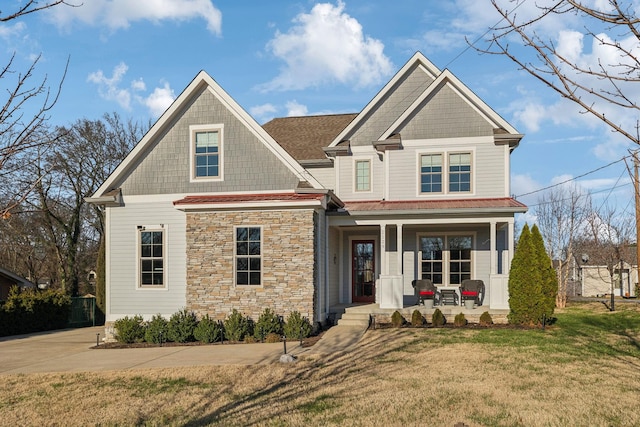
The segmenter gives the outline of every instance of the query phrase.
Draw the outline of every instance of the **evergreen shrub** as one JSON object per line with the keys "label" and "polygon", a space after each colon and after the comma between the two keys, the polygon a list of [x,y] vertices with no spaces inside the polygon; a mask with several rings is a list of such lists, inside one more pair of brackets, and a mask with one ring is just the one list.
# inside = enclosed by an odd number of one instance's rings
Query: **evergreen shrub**
{"label": "evergreen shrub", "polygon": [[194,331],[198,323],[195,313],[188,311],[186,308],[171,315],[168,326],[168,334],[169,340],[180,343],[191,342],[195,340],[194,335]]}
{"label": "evergreen shrub", "polygon": [[404,325],[405,321],[404,317],[402,315],[399,311],[396,310],[392,315],[391,320],[392,326],[396,328],[398,328]]}
{"label": "evergreen shrub", "polygon": [[265,308],[259,317],[255,325],[254,330],[254,337],[258,340],[264,340],[267,335],[272,333],[282,335],[282,326],[280,317],[278,316],[268,308]]}
{"label": "evergreen shrub", "polygon": [[205,343],[213,343],[218,341],[222,341],[224,336],[224,327],[219,321],[212,319],[206,314],[198,323],[194,331],[194,337],[197,341]]}
{"label": "evergreen shrub", "polygon": [[489,326],[493,324],[493,321],[491,316],[489,312],[487,311],[486,311],[482,313],[479,319],[479,324],[482,326]]}
{"label": "evergreen shrub", "polygon": [[168,322],[161,314],[155,314],[152,318],[146,325],[145,330],[145,341],[151,343],[160,344],[168,340]]}
{"label": "evergreen shrub", "polygon": [[243,340],[247,335],[251,335],[251,324],[250,320],[235,309],[233,309],[224,322],[224,329],[225,335],[228,340],[238,342]]}
{"label": "evergreen shrub", "polygon": [[441,327],[442,326],[446,323],[446,319],[440,309],[435,309],[432,315],[432,322],[433,326],[437,327]]}
{"label": "evergreen shrub", "polygon": [[411,321],[411,325],[415,327],[419,327],[424,325],[425,321],[424,317],[420,311],[416,309],[416,310],[413,311]]}
{"label": "evergreen shrub", "polygon": [[301,339],[306,338],[310,336],[312,332],[312,326],[310,322],[306,317],[304,319],[298,311],[292,311],[288,316],[285,323],[284,328],[284,334],[287,339]]}
{"label": "evergreen shrub", "polygon": [[467,320],[465,317],[464,313],[461,312],[456,315],[454,319],[454,326],[459,327],[465,326],[467,324]]}
{"label": "evergreen shrub", "polygon": [[143,342],[145,335],[145,328],[142,316],[136,315],[132,317],[126,316],[115,321],[114,325],[116,332],[115,337],[118,342],[130,344],[133,343]]}

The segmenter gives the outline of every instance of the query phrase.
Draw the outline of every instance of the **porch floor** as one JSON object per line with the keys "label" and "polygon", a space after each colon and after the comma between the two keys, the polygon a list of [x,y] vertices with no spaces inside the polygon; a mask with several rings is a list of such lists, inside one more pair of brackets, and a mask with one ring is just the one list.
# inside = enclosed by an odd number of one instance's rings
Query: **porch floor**
{"label": "porch floor", "polygon": [[[425,308],[425,305],[417,305],[406,306],[397,310],[402,314],[405,319],[410,320],[414,310],[420,311],[430,324],[431,316],[436,309],[440,309],[447,321],[452,323],[455,316],[460,313],[464,314],[466,319],[471,323],[479,323],[479,318],[486,310],[492,317],[493,322],[497,324],[503,324],[507,323],[508,309],[490,309],[488,305],[478,306],[473,309],[468,309],[463,305],[439,305],[429,309]],[[338,304],[330,307],[329,313],[335,315],[335,322],[341,318],[342,314],[347,313],[368,313],[379,322],[388,322],[396,309],[381,309],[377,303],[365,304],[359,304]]]}

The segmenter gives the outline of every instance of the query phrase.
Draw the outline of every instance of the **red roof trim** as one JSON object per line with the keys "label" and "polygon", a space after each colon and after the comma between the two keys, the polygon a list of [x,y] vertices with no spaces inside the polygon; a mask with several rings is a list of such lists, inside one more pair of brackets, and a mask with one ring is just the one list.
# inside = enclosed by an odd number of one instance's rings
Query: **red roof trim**
{"label": "red roof trim", "polygon": [[426,200],[404,201],[367,201],[345,202],[345,209],[348,211],[373,211],[396,210],[418,210],[441,209],[463,209],[486,208],[500,208],[527,209],[526,205],[512,198],[486,198],[482,199],[466,199]]}
{"label": "red roof trim", "polygon": [[182,199],[173,202],[174,205],[186,205],[209,204],[238,203],[249,202],[276,202],[299,201],[306,201],[315,200],[322,201],[325,195],[316,193],[267,193],[263,194],[222,195],[207,195],[187,196]]}

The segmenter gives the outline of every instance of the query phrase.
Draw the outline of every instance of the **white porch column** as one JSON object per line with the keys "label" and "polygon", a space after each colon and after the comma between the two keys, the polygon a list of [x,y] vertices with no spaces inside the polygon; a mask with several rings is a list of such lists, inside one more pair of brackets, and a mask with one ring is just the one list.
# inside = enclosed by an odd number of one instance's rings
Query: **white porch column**
{"label": "white porch column", "polygon": [[496,222],[491,220],[490,225],[490,274],[494,276],[497,272],[497,268],[496,237]]}
{"label": "white porch column", "polygon": [[514,253],[514,220],[510,218],[508,224],[507,240],[506,244],[508,249],[507,251],[508,255],[508,262],[507,266],[503,266],[503,268],[507,273],[509,272]]}
{"label": "white porch column", "polygon": [[403,264],[402,260],[403,254],[403,224],[396,224],[397,230],[397,240],[396,244],[397,250],[397,269],[396,274],[400,276],[403,274]]}
{"label": "white porch column", "polygon": [[380,264],[381,262],[380,269],[380,274],[384,276],[389,275],[388,268],[387,258],[386,241],[386,224],[380,224]]}

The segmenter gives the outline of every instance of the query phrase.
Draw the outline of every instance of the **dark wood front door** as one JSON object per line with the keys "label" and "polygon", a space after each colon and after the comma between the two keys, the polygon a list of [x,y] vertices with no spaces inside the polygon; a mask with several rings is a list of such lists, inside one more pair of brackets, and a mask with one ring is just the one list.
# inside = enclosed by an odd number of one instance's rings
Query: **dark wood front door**
{"label": "dark wood front door", "polygon": [[371,240],[354,240],[352,243],[352,302],[375,302],[375,241]]}

